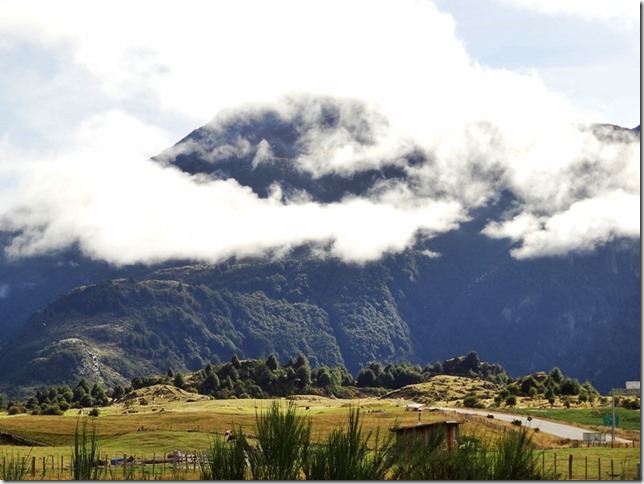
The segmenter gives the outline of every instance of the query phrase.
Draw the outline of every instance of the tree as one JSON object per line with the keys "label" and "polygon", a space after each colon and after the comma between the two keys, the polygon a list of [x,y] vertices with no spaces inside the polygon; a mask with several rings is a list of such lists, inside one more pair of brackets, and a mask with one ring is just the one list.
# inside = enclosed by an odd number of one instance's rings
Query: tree
{"label": "tree", "polygon": [[517,399],[515,395],[511,395],[506,398],[505,402],[507,406],[512,407],[516,406],[517,402]]}
{"label": "tree", "polygon": [[279,367],[279,363],[275,355],[271,354],[267,359],[266,362],[266,366],[272,371],[276,371]]}
{"label": "tree", "polygon": [[550,371],[549,376],[555,383],[560,384],[563,380],[563,374],[559,368],[555,367]]}
{"label": "tree", "polygon": [[183,374],[179,372],[178,371],[175,375],[173,382],[173,385],[179,388],[183,388],[185,385],[185,380]]}
{"label": "tree", "polygon": [[217,390],[220,385],[220,381],[218,377],[215,373],[209,373],[207,377],[204,380],[201,385],[201,392],[204,394],[209,394]]}
{"label": "tree", "polygon": [[115,401],[121,398],[125,395],[125,391],[123,387],[121,385],[117,384],[114,388],[113,390],[112,397]]}
{"label": "tree", "polygon": [[231,357],[231,362],[234,368],[237,369],[241,368],[241,363],[239,359],[236,354],[233,354],[232,359]]}
{"label": "tree", "polygon": [[376,376],[371,368],[363,368],[358,375],[357,380],[357,387],[371,387],[375,386],[376,382]]}
{"label": "tree", "polygon": [[88,381],[83,377],[79,381],[76,388],[82,387],[85,391],[85,393],[90,393],[91,388]]}
{"label": "tree", "polygon": [[299,387],[303,388],[311,384],[311,370],[308,365],[304,365],[297,368],[296,373],[296,382]]}
{"label": "tree", "polygon": [[570,377],[565,377],[560,385],[560,394],[565,395],[578,395],[581,389],[581,385],[579,384],[578,380]]}
{"label": "tree", "polygon": [[104,388],[99,386],[95,384],[94,388],[92,390],[91,395],[94,400],[95,405],[104,406],[108,406],[109,400],[105,392]]}
{"label": "tree", "polygon": [[383,370],[382,365],[381,363],[377,361],[372,361],[368,366],[368,368],[372,370],[376,378],[376,379],[382,374]]}
{"label": "tree", "polygon": [[466,355],[464,362],[466,369],[471,370],[477,372],[481,363],[481,361],[476,351],[472,351]]}
{"label": "tree", "polygon": [[511,395],[515,395],[515,396],[520,394],[520,389],[517,384],[512,383],[508,385],[507,384],[507,389]]}
{"label": "tree", "polygon": [[538,387],[538,383],[532,375],[531,375],[526,378],[525,378],[521,384],[520,389],[522,394],[525,395],[529,395],[531,387],[536,389]]}
{"label": "tree", "polygon": [[94,406],[94,399],[90,396],[92,395],[85,393],[79,402],[82,407],[90,407]]}
{"label": "tree", "polygon": [[317,382],[317,386],[324,388],[333,386],[333,379],[327,367],[323,367],[318,374],[316,384]]}
{"label": "tree", "polygon": [[299,353],[293,365],[294,369],[296,369],[303,366],[310,366],[308,359],[304,354],[300,353]]}

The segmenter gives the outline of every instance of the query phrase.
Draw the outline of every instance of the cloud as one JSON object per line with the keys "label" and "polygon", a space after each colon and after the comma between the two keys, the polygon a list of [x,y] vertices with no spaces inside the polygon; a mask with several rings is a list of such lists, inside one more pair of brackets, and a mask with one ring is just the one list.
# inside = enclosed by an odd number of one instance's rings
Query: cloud
{"label": "cloud", "polygon": [[[517,211],[489,224],[484,233],[491,237],[510,237],[520,244],[515,257],[531,257],[591,249],[616,237],[639,237],[639,144],[638,136],[619,144],[606,133],[604,141],[577,125],[592,119],[561,95],[548,90],[537,74],[486,68],[471,59],[454,32],[454,21],[429,2],[329,1],[322,3],[287,1],[194,2],[177,4],[152,2],[115,2],[98,7],[81,2],[4,2],[0,20],[0,53],[19,53],[27,46],[49,58],[56,53],[51,71],[26,66],[32,77],[11,108],[21,115],[35,141],[50,140],[38,149],[29,149],[11,129],[1,136],[0,181],[0,228],[17,234],[6,250],[12,256],[29,256],[77,244],[89,256],[120,264],[182,258],[218,261],[233,256],[285,253],[302,243],[315,246],[321,254],[361,263],[410,246],[418,239],[458,228],[474,208],[489,204],[503,190],[511,190],[518,199]],[[270,197],[262,198],[237,182],[190,175],[148,159],[174,142],[175,121],[193,128],[218,113],[209,126],[213,136],[230,120],[244,121],[269,109],[285,122],[299,122],[299,153],[290,160],[294,168],[318,178],[332,173],[342,177],[394,164],[406,174],[405,180],[379,182],[367,193],[327,203],[314,202],[305,192],[286,193],[278,183],[271,185]],[[216,146],[191,140],[164,153],[166,163],[179,153],[194,153],[213,165],[230,156],[252,155],[254,168],[279,154],[267,139],[252,141],[242,134]],[[57,126],[69,102],[74,117]],[[335,123],[326,123],[328,105],[334,106]],[[413,152],[422,155],[423,163],[410,163]],[[153,10],[155,21],[145,21]]]}
{"label": "cloud", "polygon": [[507,222],[501,223],[495,222],[484,228],[484,233],[495,238],[507,237],[521,242],[521,247],[512,250],[512,255],[517,258],[530,258],[540,256],[562,255],[574,251],[590,251],[618,237],[638,238],[640,234],[640,220],[633,208],[639,204],[639,196],[617,191],[606,195],[573,202],[566,210],[548,216],[538,216],[530,212],[524,212]]}
{"label": "cloud", "polygon": [[548,14],[555,14],[562,13],[600,21],[623,28],[638,28],[640,19],[640,2],[636,0],[613,0],[609,1],[597,0],[501,0],[506,3],[518,7],[530,9]]}
{"label": "cloud", "polygon": [[8,255],[25,256],[60,249],[76,242],[88,256],[120,264],[182,258],[216,261],[235,255],[261,255],[268,251],[283,251],[300,244],[327,245],[331,254],[352,262],[362,262],[378,258],[385,252],[402,250],[410,244],[419,229],[430,234],[455,228],[464,217],[461,207],[456,203],[428,200],[412,209],[381,201],[355,198],[325,205],[308,202],[284,203],[274,198],[260,198],[249,189],[232,180],[222,181],[187,174],[121,151],[118,142],[125,134],[136,139],[152,138],[159,135],[121,113],[111,113],[84,125],[80,138],[88,136],[97,143],[94,150],[69,153],[46,163],[35,161],[9,166],[8,174],[20,179],[20,184],[0,198],[3,214],[0,225],[3,229],[21,231],[8,247]]}

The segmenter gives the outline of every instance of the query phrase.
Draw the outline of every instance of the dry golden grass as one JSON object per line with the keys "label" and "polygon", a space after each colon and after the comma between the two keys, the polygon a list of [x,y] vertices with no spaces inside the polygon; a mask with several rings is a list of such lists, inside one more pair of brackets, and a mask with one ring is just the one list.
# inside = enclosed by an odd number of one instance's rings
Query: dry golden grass
{"label": "dry golden grass", "polygon": [[[256,416],[269,408],[272,400],[244,399],[216,400],[200,398],[186,392],[162,391],[153,387],[138,393],[135,399],[100,409],[100,417],[90,419],[96,427],[102,455],[113,458],[124,454],[150,458],[163,456],[175,450],[191,453],[204,450],[209,446],[214,433],[223,434],[226,430],[241,427],[243,432],[252,439],[255,429]],[[311,418],[313,440],[324,440],[336,426],[346,425],[349,408],[360,407],[363,431],[379,431],[381,437],[395,426],[413,425],[419,421],[426,422],[450,420],[455,417],[438,411],[406,412],[404,406],[414,401],[403,392],[388,398],[366,398],[347,401],[339,399],[314,396],[298,396],[291,399],[300,413]],[[71,455],[74,433],[80,419],[91,418],[78,414],[78,410],[69,410],[64,416],[0,415],[0,431],[9,432],[23,437],[48,443],[48,447],[24,447],[0,446],[0,456],[19,455],[37,459],[36,479],[42,479],[42,464],[53,467],[46,474],[46,480],[55,480],[57,476],[55,469],[62,457],[66,464]],[[437,379],[429,391],[450,391],[450,405],[455,404],[457,397],[472,391],[480,383],[452,377]],[[514,428],[511,424],[495,420],[495,427],[488,426],[489,422],[464,421],[460,432],[485,440],[498,438],[503,428]],[[542,432],[535,432],[532,441],[540,447],[561,449],[573,446],[572,442],[559,439]],[[161,475],[159,465],[153,479],[193,479],[197,477],[190,472],[175,477],[170,471]],[[142,406],[140,398],[145,398],[149,403]],[[417,386],[414,392],[427,390]]]}

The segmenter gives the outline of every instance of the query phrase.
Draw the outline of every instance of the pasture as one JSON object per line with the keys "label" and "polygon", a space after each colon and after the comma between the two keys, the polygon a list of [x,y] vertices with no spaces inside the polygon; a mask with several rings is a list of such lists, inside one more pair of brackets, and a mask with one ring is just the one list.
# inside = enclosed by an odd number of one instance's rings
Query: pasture
{"label": "pasture", "polygon": [[[176,473],[178,468],[161,463],[161,459],[177,451],[182,455],[200,454],[212,444],[214,435],[223,436],[228,429],[240,430],[252,442],[255,438],[257,417],[268,410],[272,400],[244,399],[212,400],[151,387],[131,399],[99,410],[99,417],[89,417],[74,409],[61,416],[0,414],[0,431],[47,444],[42,447],[27,447],[8,444],[0,445],[0,459],[27,457],[30,468],[29,479],[68,479],[75,432],[80,421],[88,421],[96,430],[100,456],[108,461],[133,455],[138,460],[157,459],[153,469],[148,466],[128,475],[125,468],[107,469],[102,478],[122,478],[197,479],[199,475],[196,463],[186,461],[180,477]],[[349,409],[358,407],[364,432],[373,431],[370,442],[374,441],[376,431],[385,436],[394,427],[447,420],[441,411],[407,412],[404,405],[414,402],[403,398],[384,399],[372,398],[349,400],[304,395],[290,398],[298,414],[310,419],[312,441],[321,443],[339,426],[346,426]],[[544,433],[532,433],[532,440],[538,449],[546,449],[542,456],[544,468],[557,471],[561,478],[568,478],[569,466],[574,467],[573,479],[581,479],[586,475],[595,480],[599,474],[608,479],[611,472],[624,478],[634,478],[640,452],[639,448],[582,447],[576,442],[564,441]],[[497,422],[492,426],[473,420],[463,420],[460,433],[483,439],[494,439],[512,425]]]}

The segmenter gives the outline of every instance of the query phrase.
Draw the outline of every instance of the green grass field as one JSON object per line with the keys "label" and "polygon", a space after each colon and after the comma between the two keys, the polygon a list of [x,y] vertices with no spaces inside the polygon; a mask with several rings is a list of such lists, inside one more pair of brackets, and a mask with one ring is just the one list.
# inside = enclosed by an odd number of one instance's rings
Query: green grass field
{"label": "green grass field", "polygon": [[[611,416],[611,407],[608,406],[593,408],[577,408],[573,409],[559,408],[555,408],[551,409],[547,408],[536,409],[530,408],[521,408],[513,409],[512,412],[527,415],[537,416],[548,419],[555,420],[587,427],[596,427],[600,430],[605,431],[610,431],[610,427],[603,424],[604,416]],[[619,420],[618,427],[625,430],[629,430],[640,431],[640,427],[641,419],[639,410],[630,410],[617,407],[615,413]]]}

